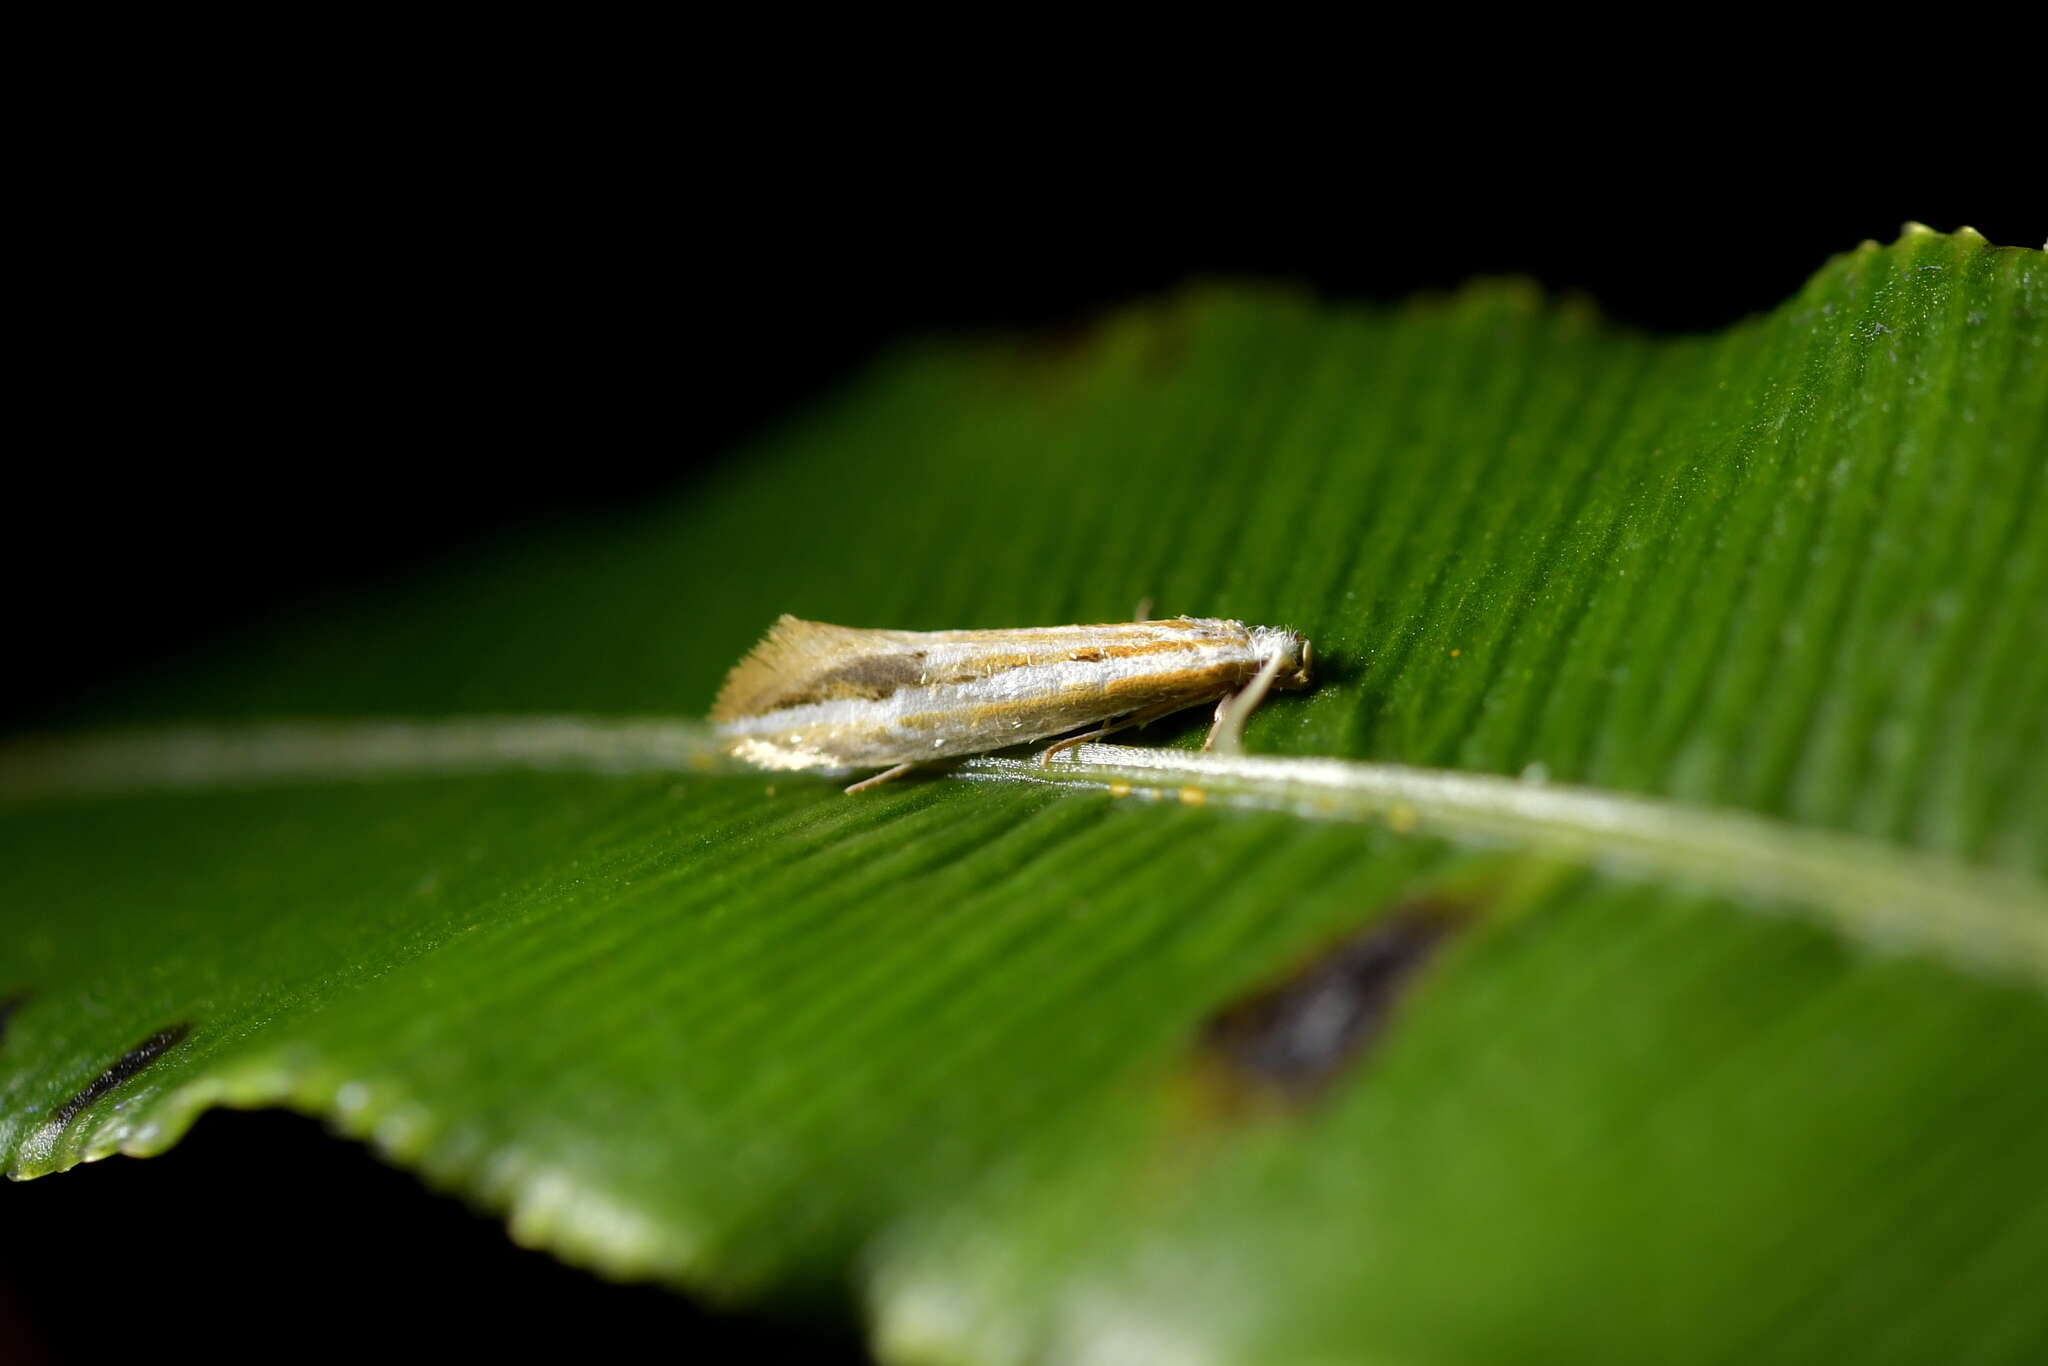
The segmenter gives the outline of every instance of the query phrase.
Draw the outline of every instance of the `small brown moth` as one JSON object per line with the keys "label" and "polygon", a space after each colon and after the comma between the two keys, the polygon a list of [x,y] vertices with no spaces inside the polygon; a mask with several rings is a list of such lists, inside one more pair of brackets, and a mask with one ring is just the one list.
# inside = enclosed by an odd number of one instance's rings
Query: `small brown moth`
{"label": "small brown moth", "polygon": [[734,755],[767,769],[883,768],[887,770],[847,788],[849,794],[895,778],[921,762],[1008,747],[1094,726],[1043,751],[1041,763],[1062,749],[1221,698],[1206,746],[1236,749],[1244,720],[1272,688],[1301,689],[1311,684],[1312,646],[1296,632],[1228,620],[1181,617],[1160,621],[1015,629],[920,632],[850,628],[783,616],[729,675],[710,714]]}

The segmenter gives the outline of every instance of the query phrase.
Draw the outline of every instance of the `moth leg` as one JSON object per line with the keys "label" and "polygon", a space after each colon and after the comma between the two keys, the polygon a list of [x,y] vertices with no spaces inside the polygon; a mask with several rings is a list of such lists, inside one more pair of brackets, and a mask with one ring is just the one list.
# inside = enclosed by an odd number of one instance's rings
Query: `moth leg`
{"label": "moth leg", "polygon": [[1067,749],[1098,740],[1107,735],[1127,727],[1133,722],[1127,719],[1120,723],[1108,723],[1097,729],[1056,742],[1038,755],[1041,766],[1048,766],[1052,756]]}
{"label": "moth leg", "polygon": [[[1218,702],[1210,729],[1201,747],[1202,751],[1207,752],[1214,748],[1230,714],[1231,705],[1237,696],[1236,692],[1225,694]],[[1230,751],[1226,741],[1226,752]]]}
{"label": "moth leg", "polygon": [[1153,604],[1153,599],[1149,595],[1140,599],[1134,611],[1133,621],[1137,623],[1145,623],[1150,621]]}
{"label": "moth leg", "polygon": [[871,788],[899,777],[909,772],[915,765],[911,763],[902,763],[866,779],[853,783],[844,789],[845,793],[850,795]]}
{"label": "moth leg", "polygon": [[1236,754],[1242,752],[1242,731],[1245,720],[1265,700],[1279,671],[1282,661],[1276,653],[1243,688],[1222,698],[1218,705],[1210,732],[1202,747],[1204,751],[1215,748],[1226,754]]}
{"label": "moth leg", "polygon": [[1153,705],[1106,724],[1094,731],[1057,742],[1039,755],[1041,765],[1047,764],[1053,754],[1078,745],[1101,739],[1105,736],[1127,728],[1145,726],[1151,721],[1183,709],[1188,704],[1178,701],[1168,701]]}

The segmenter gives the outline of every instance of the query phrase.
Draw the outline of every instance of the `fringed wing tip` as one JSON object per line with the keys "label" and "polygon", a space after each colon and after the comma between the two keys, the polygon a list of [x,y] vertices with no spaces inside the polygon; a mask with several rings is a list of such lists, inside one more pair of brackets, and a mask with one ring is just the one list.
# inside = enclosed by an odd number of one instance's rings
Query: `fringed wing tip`
{"label": "fringed wing tip", "polygon": [[844,651],[857,640],[874,633],[799,618],[787,613],[779,616],[759,642],[730,671],[709,713],[710,721],[721,722],[759,714],[795,690],[818,666],[821,659]]}

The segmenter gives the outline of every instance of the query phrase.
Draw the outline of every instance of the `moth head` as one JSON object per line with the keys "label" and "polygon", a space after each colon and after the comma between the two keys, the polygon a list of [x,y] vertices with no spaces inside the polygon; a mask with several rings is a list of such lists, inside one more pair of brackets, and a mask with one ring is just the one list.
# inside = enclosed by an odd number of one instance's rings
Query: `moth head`
{"label": "moth head", "polygon": [[1254,633],[1255,650],[1262,663],[1278,658],[1279,664],[1272,686],[1284,690],[1306,689],[1312,684],[1313,656],[1311,643],[1296,632],[1278,628],[1257,628]]}

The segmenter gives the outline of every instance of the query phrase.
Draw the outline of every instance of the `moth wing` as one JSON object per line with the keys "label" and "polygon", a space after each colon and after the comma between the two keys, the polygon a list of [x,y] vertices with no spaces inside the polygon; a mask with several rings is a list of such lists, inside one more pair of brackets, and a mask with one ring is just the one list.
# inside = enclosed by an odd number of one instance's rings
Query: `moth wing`
{"label": "moth wing", "polygon": [[728,675],[709,714],[714,723],[758,715],[801,700],[813,700],[819,676],[849,669],[861,661],[900,652],[907,632],[854,628],[804,620],[785,613]]}

